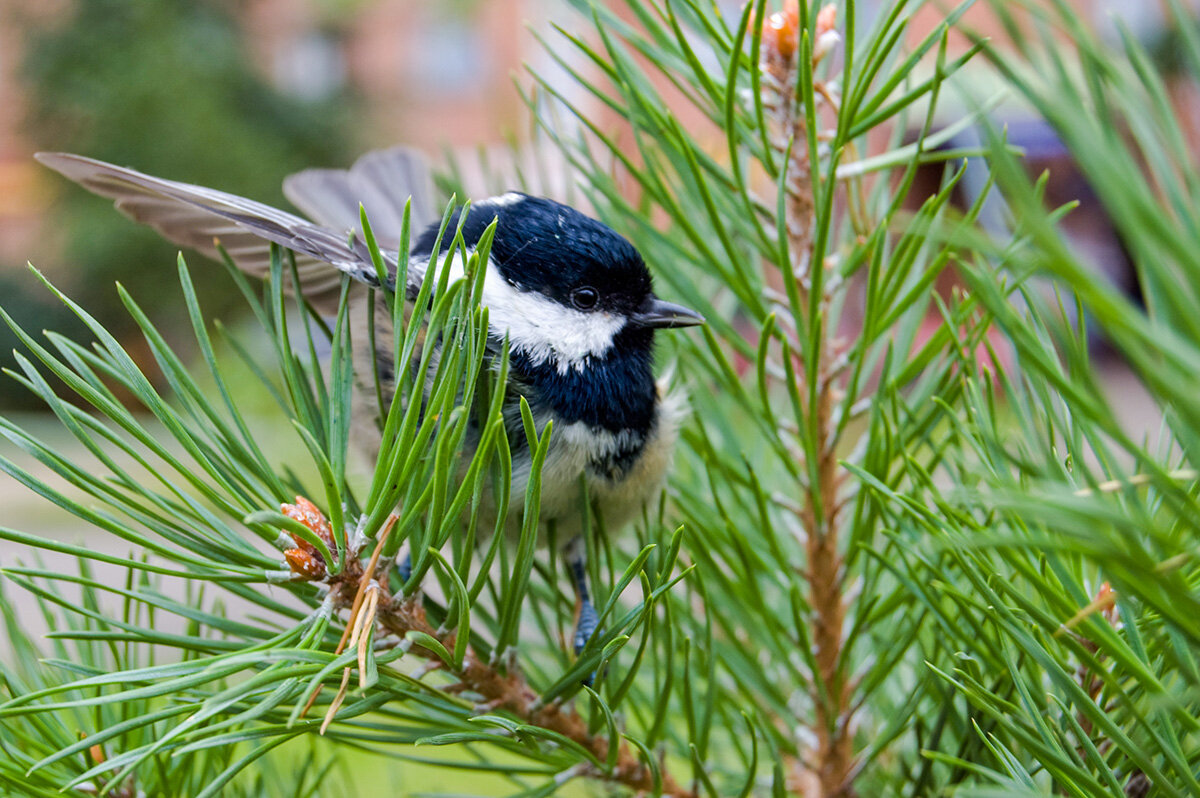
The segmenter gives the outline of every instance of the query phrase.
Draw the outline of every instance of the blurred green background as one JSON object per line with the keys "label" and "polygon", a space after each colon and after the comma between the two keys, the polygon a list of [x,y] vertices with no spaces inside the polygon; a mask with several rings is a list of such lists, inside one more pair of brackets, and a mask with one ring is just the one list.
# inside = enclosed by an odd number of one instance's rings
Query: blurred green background
{"label": "blurred green background", "polygon": [[[90,0],[68,6],[52,24],[29,25],[18,73],[25,99],[21,131],[39,149],[73,151],[178,179],[210,185],[280,204],[279,176],[313,163],[340,163],[356,150],[352,92],[344,85],[318,98],[292,97],[269,84],[253,67],[230,6],[198,0]],[[152,231],[121,218],[108,202],[83,191],[61,190],[43,224],[42,258],[30,258],[124,339],[133,328],[112,286],[119,280],[163,320],[182,311],[179,292],[158,283],[175,280],[173,265],[176,249]],[[80,330],[69,312],[23,270],[6,263],[0,274],[0,292],[25,324],[73,332]],[[210,270],[198,284],[205,306],[221,314],[237,294],[220,268]],[[4,366],[10,365],[14,339],[7,329],[0,332]],[[6,388],[0,398],[8,406],[23,406],[27,394]]]}
{"label": "blurred green background", "polygon": [[[77,152],[172,179],[208,185],[282,207],[281,180],[286,174],[311,166],[346,166],[366,148],[404,142],[434,153],[440,148],[499,144],[516,125],[521,104],[508,75],[530,56],[533,41],[522,25],[528,13],[543,14],[540,2],[428,3],[397,0],[69,0],[37,4],[0,0],[0,155],[0,295],[21,324],[75,334],[83,329],[24,267],[28,260],[88,309],[137,354],[139,345],[113,285],[119,281],[162,322],[182,312],[174,267],[177,248],[115,212],[111,205],[36,165],[31,156],[40,149]],[[241,300],[220,267],[187,252],[206,311],[220,317]],[[32,407],[26,392],[7,380],[0,382],[0,408]],[[10,367],[15,337],[0,328],[0,366]]]}

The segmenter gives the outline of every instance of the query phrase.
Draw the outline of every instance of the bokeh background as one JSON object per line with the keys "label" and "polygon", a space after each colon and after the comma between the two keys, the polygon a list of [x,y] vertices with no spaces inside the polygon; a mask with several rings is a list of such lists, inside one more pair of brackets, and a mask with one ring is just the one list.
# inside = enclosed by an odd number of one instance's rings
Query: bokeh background
{"label": "bokeh background", "polygon": [[[67,150],[280,204],[282,176],[304,167],[346,165],[365,149],[402,142],[459,163],[500,162],[529,139],[528,111],[514,85],[530,69],[560,79],[561,89],[575,105],[590,107],[565,69],[586,69],[586,64],[557,65],[538,41],[574,24],[568,0],[38,0],[0,0],[0,298],[22,323],[69,332],[80,329],[72,317],[24,268],[30,261],[95,314],[134,350],[139,346],[112,284],[119,280],[162,321],[179,312],[172,246],[113,212],[110,206],[38,166],[31,157],[37,150]],[[1027,148],[1031,170],[1052,169],[1050,202],[1080,199],[1084,206],[1067,221],[1078,246],[1119,284],[1132,288],[1125,251],[1051,131],[1023,108],[1008,101],[995,112],[1016,143]],[[1165,65],[1175,58],[1174,40],[1158,0],[1070,0],[1082,18],[1115,35],[1119,23],[1150,44]],[[237,299],[221,269],[211,268],[197,282],[207,311],[221,316]],[[1180,82],[1173,97],[1194,134],[1200,128],[1196,86]],[[910,33],[918,39],[946,16],[941,3],[923,7]],[[0,408],[25,408],[30,400],[18,386],[0,379]],[[1003,42],[981,3],[964,21]],[[979,97],[991,81],[981,58],[966,74]],[[859,1],[860,30],[879,12],[879,0]],[[8,366],[14,339],[0,328],[0,365]],[[741,1],[720,0],[731,16],[740,13]],[[943,103],[944,124],[953,121],[954,103]],[[965,50],[966,40],[958,37],[951,48]],[[931,166],[930,188],[941,173]]]}

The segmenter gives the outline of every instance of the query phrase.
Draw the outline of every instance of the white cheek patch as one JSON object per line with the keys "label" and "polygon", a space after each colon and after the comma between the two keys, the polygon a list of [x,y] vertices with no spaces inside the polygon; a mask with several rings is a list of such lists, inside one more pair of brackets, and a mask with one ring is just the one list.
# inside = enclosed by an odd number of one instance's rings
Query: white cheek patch
{"label": "white cheek patch", "polygon": [[[582,370],[591,358],[603,357],[612,347],[615,336],[626,325],[625,317],[601,311],[582,312],[563,305],[540,293],[519,290],[506,281],[493,261],[489,258],[484,279],[482,302],[489,310],[489,324],[497,338],[508,334],[511,349],[525,354],[537,365],[553,362],[561,374],[572,368]],[[462,257],[455,257],[448,265],[443,257],[438,264],[439,269],[449,269],[451,282],[464,276]],[[410,282],[420,282],[429,263],[414,261],[409,266]]]}
{"label": "white cheek patch", "polygon": [[505,280],[493,262],[489,261],[483,289],[483,304],[488,307],[490,324],[498,335],[508,334],[511,348],[525,354],[536,364],[552,362],[562,374],[570,368],[582,370],[590,359],[604,356],[612,348],[614,338],[626,323],[624,317],[602,311],[583,312],[567,307],[540,293],[520,291]]}

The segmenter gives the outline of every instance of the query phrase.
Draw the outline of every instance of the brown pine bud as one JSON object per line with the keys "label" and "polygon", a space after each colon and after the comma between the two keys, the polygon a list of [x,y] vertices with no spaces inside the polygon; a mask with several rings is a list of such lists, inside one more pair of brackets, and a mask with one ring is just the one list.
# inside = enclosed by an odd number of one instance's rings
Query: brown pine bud
{"label": "brown pine bud", "polygon": [[783,10],[770,16],[763,28],[763,41],[766,48],[766,54],[769,60],[776,55],[785,62],[790,61],[794,55],[798,46],[799,17],[798,0],[790,0],[784,4]]}
{"label": "brown pine bud", "polygon": [[1109,624],[1117,626],[1117,612],[1116,601],[1118,596],[1115,590],[1113,590],[1108,582],[1104,581],[1100,586],[1095,597],[1094,603],[1101,612],[1102,616]]}
{"label": "brown pine bud", "polygon": [[[311,530],[330,547],[331,552],[336,548],[330,523],[317,507],[310,501],[302,496],[297,496],[294,504],[282,504],[280,510],[282,514],[299,522]],[[292,536],[298,546],[311,554],[318,554],[317,550],[309,543],[294,533]]]}
{"label": "brown pine bud", "polygon": [[300,548],[295,548],[284,551],[284,556],[293,573],[310,580],[320,580],[326,576],[326,568],[319,554],[312,553]]}

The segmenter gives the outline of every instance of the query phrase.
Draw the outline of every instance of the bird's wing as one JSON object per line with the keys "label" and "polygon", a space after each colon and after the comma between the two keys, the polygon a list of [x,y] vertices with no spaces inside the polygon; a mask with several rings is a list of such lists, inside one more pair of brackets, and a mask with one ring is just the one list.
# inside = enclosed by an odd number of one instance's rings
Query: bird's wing
{"label": "bird's wing", "polygon": [[360,229],[359,205],[364,208],[376,239],[385,252],[399,247],[405,203],[411,200],[410,227],[413,242],[421,231],[440,218],[440,209],[434,207],[434,192],[428,162],[420,152],[406,147],[399,146],[370,152],[360,157],[349,170],[329,169],[310,169],[289,176],[284,180],[283,191],[288,200],[314,220],[337,229]]}
{"label": "bird's wing", "polygon": [[379,282],[362,238],[350,235],[356,225],[340,230],[322,226],[258,202],[216,190],[150,176],[131,169],[68,153],[37,153],[37,160],[95,193],[111,199],[122,213],[157,230],[170,241],[218,258],[218,242],[242,270],[255,277],[264,277],[270,272],[269,243],[273,242],[295,252],[302,294],[322,312],[335,312],[340,290],[341,272],[372,286]]}

